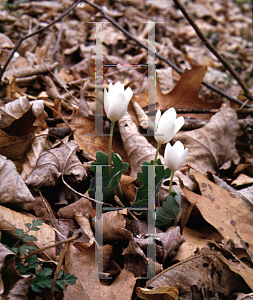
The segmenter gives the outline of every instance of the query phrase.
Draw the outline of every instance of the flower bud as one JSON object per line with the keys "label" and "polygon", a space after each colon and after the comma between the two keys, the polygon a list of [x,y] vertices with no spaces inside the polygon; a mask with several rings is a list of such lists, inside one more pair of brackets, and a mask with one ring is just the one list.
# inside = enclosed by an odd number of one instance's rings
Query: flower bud
{"label": "flower bud", "polygon": [[168,168],[173,172],[177,171],[184,163],[186,159],[188,152],[188,148],[184,149],[184,145],[179,141],[177,141],[172,147],[170,143],[167,143],[166,147],[165,148],[164,159],[165,157],[165,162]]}

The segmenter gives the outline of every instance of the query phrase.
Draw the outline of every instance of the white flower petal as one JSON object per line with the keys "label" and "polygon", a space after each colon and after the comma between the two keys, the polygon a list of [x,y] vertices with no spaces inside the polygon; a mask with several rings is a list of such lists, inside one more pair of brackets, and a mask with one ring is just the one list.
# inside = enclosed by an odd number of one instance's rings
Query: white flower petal
{"label": "white flower petal", "polygon": [[133,92],[131,88],[129,87],[125,90],[124,94],[125,92],[126,99],[128,100],[128,104],[133,95]]}
{"label": "white flower petal", "polygon": [[158,109],[156,114],[155,123],[155,129],[157,129],[159,121],[161,117],[161,113],[160,109]]}
{"label": "white flower petal", "polygon": [[108,93],[106,89],[104,89],[104,108],[107,115],[109,108],[109,104]]}
{"label": "white flower petal", "polygon": [[184,125],[185,121],[183,116],[181,116],[175,120],[175,128],[174,135],[180,130],[183,125]]}

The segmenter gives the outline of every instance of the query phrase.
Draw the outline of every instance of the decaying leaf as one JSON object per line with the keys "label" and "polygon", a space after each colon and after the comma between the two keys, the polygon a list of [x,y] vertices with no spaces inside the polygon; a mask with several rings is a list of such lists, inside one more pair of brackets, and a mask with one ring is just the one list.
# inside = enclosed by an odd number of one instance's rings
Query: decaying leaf
{"label": "decaying leaf", "polygon": [[164,286],[162,287],[158,287],[151,289],[137,287],[136,290],[136,294],[139,298],[149,300],[177,300],[178,298],[179,293],[178,289],[173,287],[168,286]]}
{"label": "decaying leaf", "polygon": [[[202,295],[202,293],[214,295],[219,292],[228,297],[230,296],[232,292],[246,290],[248,289],[244,282],[238,275],[231,271],[227,265],[221,259],[222,255],[218,251],[213,251],[207,248],[203,248],[200,253],[192,256],[170,267],[162,272],[154,278],[148,281],[146,287],[154,287],[171,286],[179,289],[179,297],[184,295],[185,299],[197,299],[197,294]],[[192,290],[192,286],[196,286],[196,290]]]}
{"label": "decaying leaf", "polygon": [[213,226],[227,241],[232,239],[238,248],[243,248],[253,253],[253,241],[252,243],[253,227],[252,214],[242,205],[241,200],[237,198],[234,194],[227,191],[221,188],[207,179],[203,174],[196,172],[194,176],[199,185],[200,190],[202,195],[198,195],[186,189],[182,190],[189,201],[197,206],[203,218]]}
{"label": "decaying leaf", "polygon": [[[0,230],[5,231],[9,234],[13,235],[16,229],[22,229],[26,232],[28,228],[24,224],[31,223],[33,219],[29,216],[20,213],[12,210],[1,205],[0,210]],[[34,244],[39,248],[41,248],[49,245],[55,242],[55,232],[52,227],[44,223],[43,224],[38,231],[33,231],[32,234],[38,239]],[[55,259],[55,247],[45,250],[45,252],[51,259]]]}
{"label": "decaying leaf", "polygon": [[[97,151],[101,151],[107,154],[108,150],[109,136],[105,135],[99,135],[95,134],[95,124],[94,119],[86,117],[74,117],[71,123],[71,127],[74,131],[74,138],[76,142],[77,142],[81,149],[90,154],[95,159]],[[112,150],[120,155],[123,160],[126,158],[126,153],[122,146],[122,142],[114,137],[113,146]]]}
{"label": "decaying leaf", "polygon": [[[118,124],[121,135],[124,147],[128,155],[128,159],[131,169],[131,176],[137,177],[137,172],[141,172],[141,166],[144,161],[148,161],[154,160],[155,156],[156,149],[150,144],[144,136],[140,134],[137,127],[132,120],[129,114],[127,112],[124,117],[119,120]],[[158,156],[164,164],[164,158],[160,155]]]}
{"label": "decaying leaf", "polygon": [[26,180],[29,175],[33,170],[35,167],[40,154],[43,150],[46,142],[47,140],[47,136],[49,132],[49,129],[45,129],[45,130],[40,132],[39,134],[35,134],[35,137],[30,149],[29,152],[27,152],[26,156],[25,161],[22,165],[22,170],[20,174],[23,180]]}
{"label": "decaying leaf", "polygon": [[28,186],[33,187],[34,190],[39,190],[43,186],[55,186],[57,179],[62,175],[74,175],[77,182],[82,181],[87,175],[86,170],[79,160],[76,154],[78,147],[74,141],[69,141],[71,142],[61,144],[58,148],[45,151],[42,152],[37,162],[37,165],[31,174],[30,174],[25,182]]}
{"label": "decaying leaf", "polygon": [[[35,275],[31,274],[32,275],[22,275],[17,271],[16,266],[15,257],[14,257],[7,261],[7,262],[3,269],[1,270],[3,275],[4,290],[1,290],[0,296],[0,300],[5,300],[9,299],[14,300],[26,300],[27,298],[27,292],[32,283],[33,279],[34,279]],[[6,259],[4,247],[0,244],[0,257],[1,261]],[[2,256],[3,253],[3,258]]]}
{"label": "decaying leaf", "polygon": [[4,156],[0,155],[0,203],[21,203],[34,201],[34,198],[21,177],[18,173],[16,169],[15,164],[10,160],[9,160]]}
{"label": "decaying leaf", "polygon": [[187,132],[177,134],[172,140],[172,142],[176,142],[176,140],[180,140],[186,148],[188,146],[188,154],[185,162],[191,165],[190,166],[204,174],[208,171],[216,173],[219,167],[229,160],[238,160],[239,158],[235,145],[235,141],[240,128],[237,120],[237,116],[234,110],[228,107],[222,107],[220,111],[213,116],[208,124],[201,128]]}
{"label": "decaying leaf", "polygon": [[[0,243],[0,270],[1,274],[3,274],[5,266],[5,261],[7,256],[14,256],[14,253],[10,250],[5,247]],[[0,295],[3,294],[4,290],[4,283],[1,275],[0,276]]]}
{"label": "decaying leaf", "polygon": [[16,100],[8,103],[0,108],[0,152],[3,156],[4,155],[10,159],[15,160],[21,157],[29,148],[32,142],[37,129],[44,121],[45,114],[44,109],[44,105],[42,100],[38,100],[29,102],[28,98],[24,96]]}
{"label": "decaying leaf", "polygon": [[63,218],[75,220],[75,211],[77,211],[83,215],[84,216],[88,214],[91,220],[94,216],[95,218],[95,212],[90,201],[85,198],[81,198],[80,200],[76,201],[76,202],[61,208],[58,210],[57,215],[61,218]]}
{"label": "decaying leaf", "polygon": [[139,102],[134,101],[133,104],[133,106],[135,110],[138,120],[139,124],[143,129],[147,129],[148,127],[148,117],[138,103]]}
{"label": "decaying leaf", "polygon": [[106,286],[101,284],[99,280],[95,276],[95,245],[93,245],[89,248],[83,252],[78,251],[75,247],[71,246],[69,250],[67,258],[68,264],[67,271],[73,274],[77,277],[77,283],[73,286],[68,285],[66,291],[64,291],[64,299],[70,300],[74,299],[91,300],[103,299],[118,300],[118,299],[131,300],[133,291],[137,278],[134,277],[133,273],[126,271],[124,268],[119,275],[110,286]]}

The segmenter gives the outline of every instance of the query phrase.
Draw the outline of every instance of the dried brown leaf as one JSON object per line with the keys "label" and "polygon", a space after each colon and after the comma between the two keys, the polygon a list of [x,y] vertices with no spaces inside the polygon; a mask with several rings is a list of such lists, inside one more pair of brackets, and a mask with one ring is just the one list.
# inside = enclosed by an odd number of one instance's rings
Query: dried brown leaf
{"label": "dried brown leaf", "polygon": [[233,194],[221,188],[207,179],[203,174],[196,172],[194,176],[199,185],[201,196],[184,188],[183,191],[189,202],[190,202],[196,205],[204,219],[209,223],[224,237],[226,241],[233,240],[237,248],[243,248],[251,253],[252,257],[253,249],[253,241],[252,243],[253,227],[252,214],[242,204],[241,200],[239,199]]}
{"label": "dried brown leaf", "polygon": [[[74,138],[80,147],[80,148],[94,157],[97,151],[101,151],[108,154],[109,136],[103,135],[95,135],[95,120],[91,118],[85,117],[74,117],[71,123],[71,127],[74,132]],[[119,136],[117,139],[114,134],[113,147],[113,151],[119,154],[124,161],[126,158],[126,153],[123,148]]]}
{"label": "dried brown leaf", "polygon": [[66,291],[64,291],[64,299],[68,300],[72,299],[93,300],[102,299],[119,300],[117,299],[131,300],[133,291],[136,281],[136,279],[133,274],[123,269],[119,275],[110,286],[105,286],[100,283],[99,279],[95,278],[95,244],[83,252],[78,251],[75,247],[71,246],[68,253],[67,259],[68,263],[67,271],[73,274],[77,277],[77,281],[74,286],[68,285]]}
{"label": "dried brown leaf", "polygon": [[194,255],[170,267],[162,272],[154,278],[147,282],[146,288],[149,287],[155,287],[170,286],[178,288],[181,296],[183,294],[189,299],[194,299],[196,296],[191,286],[196,286],[197,293],[201,295],[203,291],[207,294],[223,293],[225,296],[229,297],[232,292],[236,291],[240,291],[246,288],[246,287],[242,279],[235,275],[222,260],[222,255],[218,252],[203,248],[200,252],[200,254]]}
{"label": "dried brown leaf", "polygon": [[[35,275],[31,274],[32,275],[20,275],[16,268],[16,266],[15,257],[14,257],[7,261],[3,271],[4,277],[3,275],[3,280],[5,284],[5,289],[0,294],[0,300],[26,300],[27,298],[27,292],[32,283],[33,279],[34,279]],[[2,253],[2,251],[5,252],[4,248],[0,243],[0,256]]]}
{"label": "dried brown leaf", "polygon": [[0,155],[0,179],[1,177],[0,184],[0,203],[19,203],[30,202],[34,201],[34,199],[31,193],[25,184],[23,180],[17,171],[14,163],[10,160],[9,160],[4,156]]}
{"label": "dried brown leaf", "polygon": [[58,148],[45,151],[42,152],[37,162],[37,166],[33,171],[28,177],[26,181],[26,184],[36,190],[38,190],[43,186],[55,186],[57,179],[62,175],[73,175],[78,182],[83,180],[87,175],[85,167],[81,163],[78,158],[76,154],[78,147],[74,141],[69,141],[71,142],[61,144]]}
{"label": "dried brown leaf", "polygon": [[[26,232],[27,230],[26,223],[32,223],[33,218],[29,216],[20,213],[12,210],[8,208],[1,206],[0,211],[0,230],[5,231],[9,234],[14,235],[16,229],[22,229]],[[38,231],[33,231],[33,235],[38,239],[34,244],[39,248],[43,247],[48,246],[55,241],[55,232],[52,227],[44,223],[43,224]],[[55,258],[55,247],[45,250],[45,251],[50,257],[53,261]]]}
{"label": "dried brown leaf", "polygon": [[90,201],[89,200],[85,198],[81,198],[80,200],[76,201],[76,202],[61,208],[58,210],[57,215],[61,218],[71,219],[74,220],[75,218],[75,211],[81,212],[84,217],[87,213],[89,216],[91,220],[95,215],[95,212]]}
{"label": "dried brown leaf", "polygon": [[[124,148],[127,153],[128,157],[128,161],[130,165],[131,169],[131,176],[137,177],[137,172],[141,172],[141,166],[144,161],[148,161],[154,160],[156,150],[147,140],[144,136],[139,133],[137,126],[136,126],[128,113],[126,113],[124,117],[119,120],[118,124],[122,139]],[[163,157],[159,155],[158,157],[164,163]]]}
{"label": "dried brown leaf", "polygon": [[208,171],[215,174],[221,165],[230,160],[238,161],[239,157],[235,145],[235,141],[240,128],[237,121],[237,116],[234,110],[228,107],[222,107],[220,111],[213,116],[208,124],[201,128],[187,132],[179,133],[173,138],[172,142],[178,140],[182,142],[186,148],[188,146],[188,153],[186,161],[193,168],[205,174]]}
{"label": "dried brown leaf", "polygon": [[42,100],[38,100],[29,102],[29,101],[25,95],[16,100],[8,103],[4,106],[0,108],[0,142],[1,144],[0,149],[0,153],[6,156],[10,159],[15,160],[21,157],[29,148],[32,142],[34,136],[38,128],[44,121],[45,114],[44,109],[44,105]]}

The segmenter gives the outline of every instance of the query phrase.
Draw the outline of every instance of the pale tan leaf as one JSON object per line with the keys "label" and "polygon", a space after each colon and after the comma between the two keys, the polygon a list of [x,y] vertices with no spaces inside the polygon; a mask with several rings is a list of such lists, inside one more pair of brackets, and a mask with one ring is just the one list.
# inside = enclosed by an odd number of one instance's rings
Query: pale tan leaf
{"label": "pale tan leaf", "polygon": [[4,156],[0,155],[0,203],[21,203],[34,201],[34,198],[21,177],[18,173],[16,169],[15,164],[10,160],[9,160]]}
{"label": "pale tan leaf", "polygon": [[148,127],[148,117],[138,103],[139,102],[134,101],[133,104],[133,106],[135,110],[138,120],[139,124],[143,129],[147,129]]}
{"label": "pale tan leaf", "polygon": [[245,284],[242,279],[235,275],[222,260],[222,255],[218,252],[205,248],[200,251],[200,254],[194,255],[170,267],[162,272],[154,278],[148,281],[146,287],[156,287],[169,286],[178,288],[180,293],[182,292],[189,299],[193,299],[192,285],[196,287],[195,293],[202,294],[203,290],[206,296],[210,291],[212,294],[221,293],[228,297],[234,291],[239,291],[245,287]]}
{"label": "pale tan leaf", "polygon": [[23,154],[27,152],[33,140],[33,138],[39,126],[43,124],[45,115],[44,108],[43,100],[29,101],[25,95],[16,100],[8,103],[4,106],[0,108],[0,145],[0,153],[13,160],[19,159]]}
{"label": "pale tan leaf", "polygon": [[49,130],[50,129],[44,129],[46,130],[40,132],[39,134],[35,134],[35,136],[30,150],[26,154],[25,162],[22,165],[22,170],[20,174],[23,180],[26,180],[28,176],[33,170],[36,166],[37,161],[40,155],[44,148],[47,141]]}
{"label": "pale tan leaf", "polygon": [[77,277],[77,281],[74,286],[68,285],[66,291],[64,291],[64,299],[69,300],[75,299],[90,300],[106,299],[115,300],[122,299],[127,300],[131,300],[133,291],[137,278],[135,278],[133,274],[123,269],[119,275],[110,286],[105,286],[100,283],[99,279],[95,278],[95,245],[93,245],[89,248],[83,252],[78,251],[75,247],[71,246],[69,250],[68,255],[66,258],[68,262],[67,271],[73,274]]}
{"label": "pale tan leaf", "polygon": [[[13,235],[16,229],[22,229],[26,232],[27,230],[26,223],[32,223],[33,218],[29,216],[20,213],[12,210],[8,208],[1,206],[0,209],[0,230],[5,231],[9,234]],[[55,232],[52,227],[44,223],[43,224],[38,231],[33,231],[32,233],[38,240],[33,243],[39,248],[41,248],[49,245],[55,242]],[[45,251],[50,257],[53,261],[55,258],[55,247],[45,250]]]}
{"label": "pale tan leaf", "polygon": [[1,114],[0,123],[0,129],[5,128],[11,125],[14,121],[19,119],[29,110],[31,106],[27,97],[28,96],[23,96],[16,100],[8,103],[0,108],[0,116]]}
{"label": "pale tan leaf", "polygon": [[208,124],[201,128],[187,132],[177,134],[172,140],[174,143],[178,140],[182,142],[186,148],[188,146],[188,153],[186,161],[191,167],[205,174],[208,170],[212,173],[216,173],[219,167],[229,160],[238,160],[239,158],[235,145],[235,141],[240,128],[237,120],[237,116],[234,110],[228,107],[222,107],[220,111],[213,116]]}
{"label": "pale tan leaf", "polygon": [[[131,176],[137,177],[137,172],[141,172],[141,166],[144,161],[148,161],[154,160],[155,156],[156,150],[147,140],[144,136],[140,134],[137,127],[132,120],[130,115],[127,112],[124,117],[119,120],[118,124],[124,148],[128,155],[128,159],[131,169]],[[164,164],[164,158],[160,155],[158,156]]]}
{"label": "pale tan leaf", "polygon": [[74,141],[69,141],[71,142],[60,144],[59,148],[47,150],[42,152],[37,162],[37,166],[33,171],[28,177],[25,182],[26,184],[36,190],[40,189],[43,186],[55,186],[57,179],[62,175],[74,175],[76,181],[82,181],[87,175],[86,169],[81,163],[78,158],[76,154],[78,147]]}
{"label": "pale tan leaf", "polygon": [[[184,188],[183,191],[188,201],[196,205],[204,219],[209,223],[224,237],[226,241],[232,239],[238,248],[243,248],[253,253],[253,243],[252,239],[253,233],[253,220],[251,212],[243,206],[240,199],[239,199],[233,194],[218,186],[209,180],[202,174],[195,171],[194,176],[199,185],[201,196]],[[246,242],[248,246],[245,245]]]}

